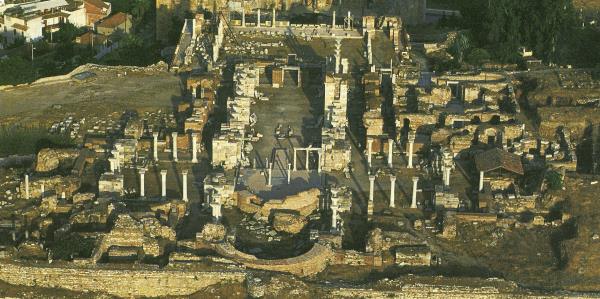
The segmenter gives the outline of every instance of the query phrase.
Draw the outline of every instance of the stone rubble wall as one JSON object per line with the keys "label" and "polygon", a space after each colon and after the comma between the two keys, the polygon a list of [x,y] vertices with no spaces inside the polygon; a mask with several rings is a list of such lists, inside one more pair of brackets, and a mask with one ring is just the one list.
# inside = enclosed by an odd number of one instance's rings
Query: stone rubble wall
{"label": "stone rubble wall", "polygon": [[44,266],[31,266],[20,264],[3,262],[0,268],[0,279],[11,284],[35,287],[62,288],[74,291],[87,292],[103,292],[122,297],[137,297],[144,296],[153,297],[176,296],[188,296],[211,285],[222,283],[243,282],[246,276],[245,272],[232,272],[226,271],[204,272],[160,269],[121,269],[117,270],[97,268],[84,268]]}
{"label": "stone rubble wall", "polygon": [[[30,190],[30,196],[33,198],[41,197],[41,186],[44,185],[45,194],[49,194],[53,191],[57,195],[62,195],[62,192],[65,192],[65,197],[71,197],[79,188],[81,184],[81,179],[76,176],[64,176],[56,175],[58,176],[49,177],[31,178],[29,190]],[[23,179],[19,187],[20,194],[24,199],[25,193],[25,183]]]}
{"label": "stone rubble wall", "polygon": [[244,253],[237,250],[231,245],[226,243],[222,243],[215,246],[216,251],[220,254],[235,261],[243,264],[249,268],[281,272],[285,272],[300,276],[308,276],[316,274],[325,269],[333,257],[334,253],[327,247],[317,243],[309,251],[302,255],[290,258],[273,260],[259,259]]}
{"label": "stone rubble wall", "polygon": [[62,164],[66,164],[65,162],[69,161],[71,166],[74,164],[75,160],[79,155],[79,150],[75,149],[58,149],[44,148],[37,153],[35,172],[48,172],[57,169]]}
{"label": "stone rubble wall", "polygon": [[63,83],[73,81],[73,76],[86,71],[109,71],[126,72],[149,73],[159,73],[168,71],[168,66],[164,61],[160,61],[155,64],[146,67],[128,66],[113,66],[93,64],[89,63],[84,65],[79,66],[69,73],[62,75],[41,78],[33,82],[14,85],[0,85],[0,91],[7,90],[11,90],[17,88],[33,86],[40,86]]}
{"label": "stone rubble wall", "polygon": [[330,295],[335,298],[399,298],[428,299],[432,298],[449,299],[459,299],[470,298],[474,299],[519,298],[558,298],[558,296],[541,296],[520,294],[500,293],[496,288],[483,288],[455,287],[451,286],[445,287],[418,285],[413,286],[403,286],[402,291],[381,291],[370,289],[357,289],[341,288],[338,290],[331,290]]}
{"label": "stone rubble wall", "polygon": [[320,189],[314,188],[309,190],[301,192],[297,194],[288,196],[282,200],[269,200],[264,203],[258,213],[260,219],[267,219],[271,216],[271,212],[277,210],[297,211],[301,216],[307,216],[317,209],[318,207],[320,195]]}

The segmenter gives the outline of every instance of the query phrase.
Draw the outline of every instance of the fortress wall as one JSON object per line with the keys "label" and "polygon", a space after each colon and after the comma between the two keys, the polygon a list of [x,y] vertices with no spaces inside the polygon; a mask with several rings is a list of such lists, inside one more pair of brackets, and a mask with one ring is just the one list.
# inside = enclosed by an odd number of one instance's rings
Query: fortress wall
{"label": "fortress wall", "polygon": [[187,271],[164,269],[127,269],[123,270],[95,268],[78,268],[73,265],[69,268],[63,267],[56,267],[48,265],[38,266],[3,262],[0,266],[0,279],[10,284],[55,288],[62,288],[74,291],[80,291],[103,292],[122,297],[143,296],[159,297],[168,296],[184,296],[192,294],[208,286],[220,283],[235,282],[243,282],[247,275],[243,272],[228,272],[222,271],[208,272]]}

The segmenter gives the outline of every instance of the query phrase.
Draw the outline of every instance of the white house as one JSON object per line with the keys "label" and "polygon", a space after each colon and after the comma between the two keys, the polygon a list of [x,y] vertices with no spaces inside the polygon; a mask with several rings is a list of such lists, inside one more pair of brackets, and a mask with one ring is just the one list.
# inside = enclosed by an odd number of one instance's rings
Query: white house
{"label": "white house", "polygon": [[41,39],[45,30],[57,31],[61,23],[70,23],[78,27],[85,26],[86,19],[84,6],[82,4],[77,6],[69,4],[66,0],[47,0],[43,1],[35,1],[11,5],[10,7],[4,6],[0,11],[0,34],[6,36],[10,43],[17,37],[21,37],[28,41],[33,41]]}

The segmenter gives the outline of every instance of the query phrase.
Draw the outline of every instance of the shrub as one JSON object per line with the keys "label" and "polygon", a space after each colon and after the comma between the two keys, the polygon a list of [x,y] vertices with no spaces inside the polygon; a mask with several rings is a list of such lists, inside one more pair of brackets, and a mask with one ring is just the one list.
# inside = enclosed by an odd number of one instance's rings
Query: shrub
{"label": "shrub", "polygon": [[548,171],[546,174],[546,180],[548,187],[552,190],[557,190],[562,189],[563,184],[561,175],[555,171]]}

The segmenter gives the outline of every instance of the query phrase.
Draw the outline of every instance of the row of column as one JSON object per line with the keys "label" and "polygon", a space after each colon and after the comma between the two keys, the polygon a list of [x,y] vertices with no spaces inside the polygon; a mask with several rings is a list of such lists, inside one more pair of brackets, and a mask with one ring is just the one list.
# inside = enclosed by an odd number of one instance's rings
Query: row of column
{"label": "row of column", "polygon": [[[188,178],[187,180],[188,170],[182,170],[182,200],[187,202],[188,200],[187,184]],[[166,199],[166,181],[167,171],[168,170],[164,169],[160,171],[161,177],[161,197]],[[146,169],[141,168],[143,169],[139,169],[140,181],[140,196],[145,198],[145,177]]]}
{"label": "row of column", "polygon": [[[272,186],[272,173],[274,164],[269,162],[268,158],[266,158],[267,172],[267,186]],[[290,184],[291,182],[291,170],[292,172],[291,165],[292,167],[291,163],[288,163],[287,172],[287,183]]]}
{"label": "row of column", "polygon": [[[390,177],[390,198],[389,207],[391,208],[395,207],[395,198],[396,176],[392,175]],[[412,179],[413,183],[411,203],[411,208],[417,208],[417,197],[416,199],[417,192],[417,188],[419,177],[414,176]],[[369,205],[372,205],[374,200],[374,189],[375,175],[369,175]]]}
{"label": "row of column", "polygon": [[[191,163],[198,163],[197,154],[198,150],[197,146],[198,140],[198,133],[191,133],[192,141],[192,158]],[[172,132],[172,157],[173,161],[178,162],[178,148],[177,144],[178,132]],[[158,136],[159,136],[158,132],[153,132],[153,157],[155,161],[158,161]]]}
{"label": "row of column", "polygon": [[[407,168],[413,168],[413,156],[414,142],[416,138],[415,134],[409,131],[408,138],[408,161]],[[373,148],[374,139],[370,138],[367,138],[367,158],[368,166],[372,168],[372,162]],[[394,140],[389,138],[388,143],[388,152],[387,163],[390,168],[394,167],[393,166],[393,156]]]}
{"label": "row of column", "polygon": [[[257,9],[257,22],[256,27],[260,28],[261,26],[261,8]],[[242,7],[242,20],[241,25],[242,27],[246,27],[246,16],[244,7]],[[274,7],[272,10],[272,18],[271,27],[275,27],[276,21],[276,11]]]}
{"label": "row of column", "polygon": [[294,148],[293,151],[294,151],[293,156],[293,170],[297,172],[297,152],[298,150],[302,150],[306,151],[305,169],[309,171],[309,165],[310,151],[315,151],[318,153],[318,157],[317,162],[318,163],[317,168],[318,172],[321,172],[322,162],[323,156],[323,152],[322,150],[317,148],[307,149],[298,149]]}
{"label": "row of column", "polygon": [[[27,174],[25,174],[24,178],[25,186],[25,190],[24,199],[28,200],[29,199],[31,198],[30,185],[29,175]],[[45,186],[46,185],[42,184],[40,186],[40,197],[43,198],[45,193]],[[61,199],[66,199],[66,193],[63,191],[61,194]]]}

